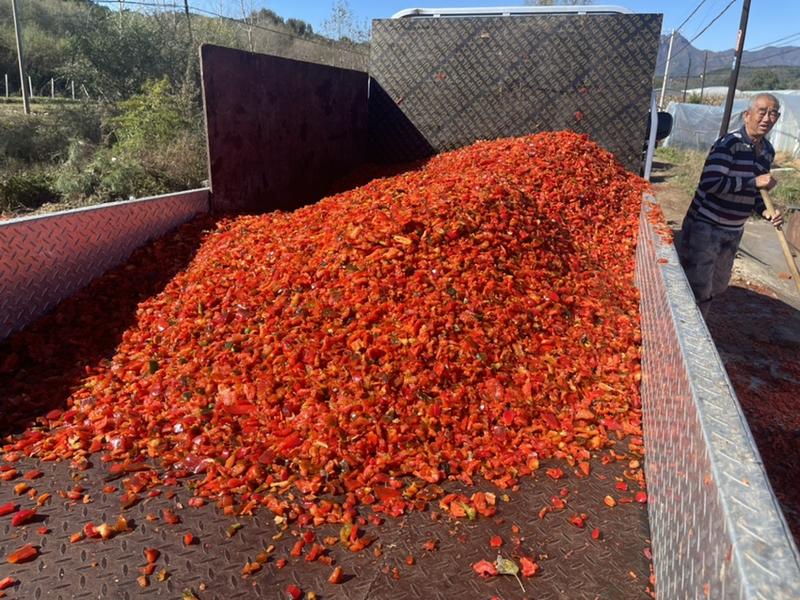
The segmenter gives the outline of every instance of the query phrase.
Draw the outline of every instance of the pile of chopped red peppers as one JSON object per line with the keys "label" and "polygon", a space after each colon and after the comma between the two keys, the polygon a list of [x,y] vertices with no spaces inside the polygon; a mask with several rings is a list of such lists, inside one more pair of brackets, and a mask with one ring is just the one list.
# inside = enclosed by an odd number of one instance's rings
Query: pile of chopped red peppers
{"label": "pile of chopped red peppers", "polygon": [[[480,143],[435,157],[420,169],[370,183],[296,211],[223,220],[206,239],[192,262],[159,293],[143,302],[112,358],[96,364],[62,410],[54,410],[3,448],[48,460],[69,459],[80,469],[94,453],[111,465],[111,473],[130,475],[127,493],[133,496],[161,480],[150,467],[155,464],[177,478],[200,474],[193,492],[246,515],[261,505],[282,516],[313,518],[314,523],[351,521],[359,504],[393,515],[424,506],[432,498],[425,487],[448,478],[471,482],[478,476],[504,488],[538,468],[539,460],[556,456],[585,471],[592,451],[611,445],[610,432],[640,436],[638,294],[633,285],[634,250],[643,183],[585,137],[562,131]],[[471,501],[491,512],[483,496]]]}

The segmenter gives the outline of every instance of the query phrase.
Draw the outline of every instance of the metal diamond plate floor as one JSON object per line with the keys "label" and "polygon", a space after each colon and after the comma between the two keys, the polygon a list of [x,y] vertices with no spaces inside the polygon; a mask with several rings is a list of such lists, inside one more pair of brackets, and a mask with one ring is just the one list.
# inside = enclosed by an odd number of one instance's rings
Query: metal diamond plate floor
{"label": "metal diamond plate floor", "polygon": [[[41,599],[180,597],[189,589],[199,598],[283,598],[290,583],[321,598],[465,598],[608,599],[647,598],[650,561],[646,505],[634,501],[606,507],[604,496],[633,500],[633,493],[615,490],[615,479],[623,480],[627,463],[595,464],[590,478],[580,479],[572,475],[557,482],[544,475],[544,467],[503,499],[502,492],[487,485],[470,488],[448,485],[449,491],[498,491],[498,515],[473,521],[431,516],[440,512],[435,504],[427,511],[385,521],[379,526],[366,525],[367,534],[377,536],[374,544],[357,554],[337,544],[327,550],[336,565],[342,565],[346,580],[337,586],[326,582],[333,567],[288,555],[300,532],[291,527],[280,536],[271,514],[264,510],[253,517],[227,517],[213,504],[194,509],[187,505],[189,490],[164,486],[161,493],[122,512],[118,492],[104,493],[103,469],[96,467],[78,474],[65,463],[53,464],[27,459],[13,464],[20,473],[35,468],[44,471],[44,476],[28,483],[39,493],[53,494],[32,523],[13,528],[10,515],[0,518],[0,555],[4,557],[23,544],[38,545],[41,555],[27,564],[0,564],[0,579],[10,576],[18,582],[4,591],[9,598]],[[520,577],[523,587],[510,575],[481,579],[470,566],[481,559],[494,560],[498,552],[489,546],[490,536],[498,535],[505,541],[498,553],[508,558],[526,554],[538,562],[541,570],[532,578]],[[88,523],[114,522],[124,513],[133,528],[106,541],[88,538],[71,544],[70,537]],[[15,493],[14,488],[23,478],[0,482],[0,505],[10,502],[33,509],[36,500]],[[144,548],[156,548],[161,552],[146,588],[138,585],[139,567],[145,566]],[[250,577],[242,577],[242,567],[270,544],[276,547],[265,567]],[[567,488],[565,510],[549,512],[541,520],[538,511]],[[72,490],[79,483],[90,501],[69,500],[58,493]],[[165,524],[160,515],[163,508],[172,508],[182,521],[176,525]],[[339,535],[339,528],[329,526],[317,529],[317,540]],[[581,513],[589,516],[583,529],[569,523],[569,516]],[[182,536],[192,532],[198,542],[185,547]],[[436,539],[436,551],[424,550],[423,543]],[[232,523],[242,523],[242,528],[229,536]],[[600,529],[601,539],[594,540],[590,531]],[[282,570],[277,567],[281,557],[289,561]],[[157,574],[166,570],[164,582]]]}

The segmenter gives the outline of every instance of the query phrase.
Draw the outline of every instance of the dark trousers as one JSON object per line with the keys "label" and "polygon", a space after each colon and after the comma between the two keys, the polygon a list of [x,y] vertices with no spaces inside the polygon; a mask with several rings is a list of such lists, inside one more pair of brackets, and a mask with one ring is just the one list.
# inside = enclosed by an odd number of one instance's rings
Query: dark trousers
{"label": "dark trousers", "polygon": [[712,299],[724,291],[729,284],[733,264],[743,233],[743,229],[730,230],[719,227],[707,222],[699,220],[687,215],[684,219],[679,239],[676,247],[681,263],[698,305],[704,317],[706,316]]}

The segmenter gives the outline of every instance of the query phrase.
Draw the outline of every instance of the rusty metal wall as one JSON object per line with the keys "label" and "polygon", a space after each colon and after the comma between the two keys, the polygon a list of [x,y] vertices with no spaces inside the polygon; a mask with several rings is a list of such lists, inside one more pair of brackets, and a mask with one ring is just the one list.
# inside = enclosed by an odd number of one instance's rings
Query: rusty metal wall
{"label": "rusty metal wall", "polygon": [[476,140],[521,135],[542,131],[568,129],[585,133],[616,155],[626,167],[637,172],[640,166],[662,17],[656,14],[572,15],[548,15],[374,20],[370,60],[370,135],[371,155],[392,162],[407,160],[467,145]]}
{"label": "rusty metal wall", "polygon": [[367,100],[367,76],[364,72],[208,45],[200,48],[211,185],[213,191],[212,208],[220,212],[263,212],[278,209],[292,209],[315,201],[328,192],[333,183],[362,162],[366,138]]}
{"label": "rusty metal wall", "polygon": [[637,284],[640,288],[643,342],[643,372],[642,389],[650,522],[658,598],[681,600],[699,598],[786,600],[800,598],[800,557],[766,475],[759,455],[742,412],[712,340],[693,299],[673,246],[663,241],[648,219],[652,198],[647,198],[642,211],[637,257]]}
{"label": "rusty metal wall", "polygon": [[203,189],[102,205],[39,216],[20,218],[0,223],[0,340],[20,329],[112,267],[122,263],[134,250],[148,241],[159,237],[200,213],[209,211],[209,189]]}

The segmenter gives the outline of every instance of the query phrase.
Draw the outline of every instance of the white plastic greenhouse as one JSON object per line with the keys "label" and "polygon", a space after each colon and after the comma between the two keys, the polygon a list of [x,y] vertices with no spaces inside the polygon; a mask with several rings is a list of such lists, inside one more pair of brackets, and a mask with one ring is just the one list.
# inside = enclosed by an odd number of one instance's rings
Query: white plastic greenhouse
{"label": "white plastic greenhouse", "polygon": [[[724,107],[672,102],[667,109],[673,117],[672,133],[663,142],[663,146],[681,149],[691,149],[706,152],[718,137]],[[788,153],[794,157],[800,157],[800,90],[783,90],[772,92],[779,100],[781,105],[781,116],[768,138],[778,152]],[[750,100],[748,96],[734,100],[729,132],[738,129],[743,125],[743,113]],[[758,92],[747,92],[742,95],[751,95]]]}

